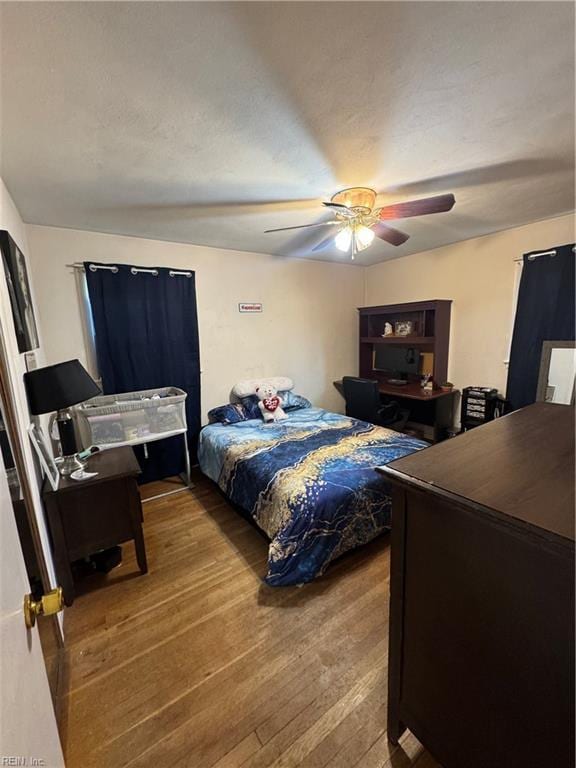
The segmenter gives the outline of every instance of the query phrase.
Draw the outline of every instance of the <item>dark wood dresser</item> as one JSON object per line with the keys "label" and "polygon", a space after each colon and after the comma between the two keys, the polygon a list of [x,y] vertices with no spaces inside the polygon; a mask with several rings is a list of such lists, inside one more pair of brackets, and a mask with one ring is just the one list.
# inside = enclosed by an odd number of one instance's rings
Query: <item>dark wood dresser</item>
{"label": "dark wood dresser", "polygon": [[381,468],[393,486],[393,501],[389,673],[389,738],[395,743],[407,727],[446,768],[573,768],[574,746],[574,407],[539,403]]}

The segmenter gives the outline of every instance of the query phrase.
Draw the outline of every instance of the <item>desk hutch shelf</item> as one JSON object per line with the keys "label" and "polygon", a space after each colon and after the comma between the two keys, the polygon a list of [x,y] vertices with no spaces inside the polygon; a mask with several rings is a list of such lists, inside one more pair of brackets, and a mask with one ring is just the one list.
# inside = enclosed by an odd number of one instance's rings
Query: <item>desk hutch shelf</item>
{"label": "desk hutch shelf", "polygon": [[[422,353],[431,353],[431,368],[434,382],[437,386],[447,381],[451,300],[431,300],[427,301],[359,308],[359,337],[360,342],[359,357],[359,375],[363,378],[377,379],[383,383],[390,377],[389,373],[374,369],[374,346],[382,344],[403,346],[416,348]],[[413,334],[405,336],[396,335],[384,336],[385,325],[389,322],[394,330],[397,322],[412,322]]]}

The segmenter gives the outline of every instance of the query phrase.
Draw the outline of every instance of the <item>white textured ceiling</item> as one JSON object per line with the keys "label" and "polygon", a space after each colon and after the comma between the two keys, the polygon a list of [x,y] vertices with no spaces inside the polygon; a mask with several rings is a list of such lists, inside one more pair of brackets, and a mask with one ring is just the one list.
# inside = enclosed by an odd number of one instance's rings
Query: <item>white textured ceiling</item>
{"label": "white textured ceiling", "polygon": [[348,259],[334,248],[314,255],[310,248],[327,234],[325,229],[264,235],[263,230],[331,218],[318,204],[341,188],[355,184],[375,187],[381,204],[453,191],[457,202],[452,212],[392,223],[412,236],[399,249],[379,241],[358,257],[361,263],[372,263],[567,212],[574,209],[574,5],[569,2],[337,2],[306,3],[2,2],[2,175],[26,222],[133,235],[287,256]]}

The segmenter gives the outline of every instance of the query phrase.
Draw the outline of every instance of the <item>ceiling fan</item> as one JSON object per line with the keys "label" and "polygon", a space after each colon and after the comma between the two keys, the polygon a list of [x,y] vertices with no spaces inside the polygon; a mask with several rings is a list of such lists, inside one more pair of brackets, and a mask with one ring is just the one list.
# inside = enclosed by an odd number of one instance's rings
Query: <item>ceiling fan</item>
{"label": "ceiling fan", "polygon": [[323,202],[324,206],[332,210],[335,216],[333,220],[311,224],[266,230],[266,233],[306,228],[330,226],[339,226],[338,232],[329,236],[316,245],[312,250],[319,251],[334,243],[339,250],[351,253],[351,258],[371,245],[375,236],[395,246],[399,246],[408,240],[409,235],[382,223],[385,221],[450,211],[456,202],[453,194],[447,194],[374,208],[376,193],[372,188],[352,187],[341,191],[332,196],[330,202]]}

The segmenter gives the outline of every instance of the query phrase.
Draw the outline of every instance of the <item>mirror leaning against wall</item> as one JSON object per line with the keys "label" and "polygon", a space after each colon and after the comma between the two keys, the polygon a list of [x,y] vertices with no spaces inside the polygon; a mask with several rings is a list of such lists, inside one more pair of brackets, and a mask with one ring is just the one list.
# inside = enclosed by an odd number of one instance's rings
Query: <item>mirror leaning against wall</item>
{"label": "mirror leaning against wall", "polygon": [[536,401],[570,405],[575,403],[576,365],[576,343],[572,341],[558,340],[548,340],[543,342]]}

